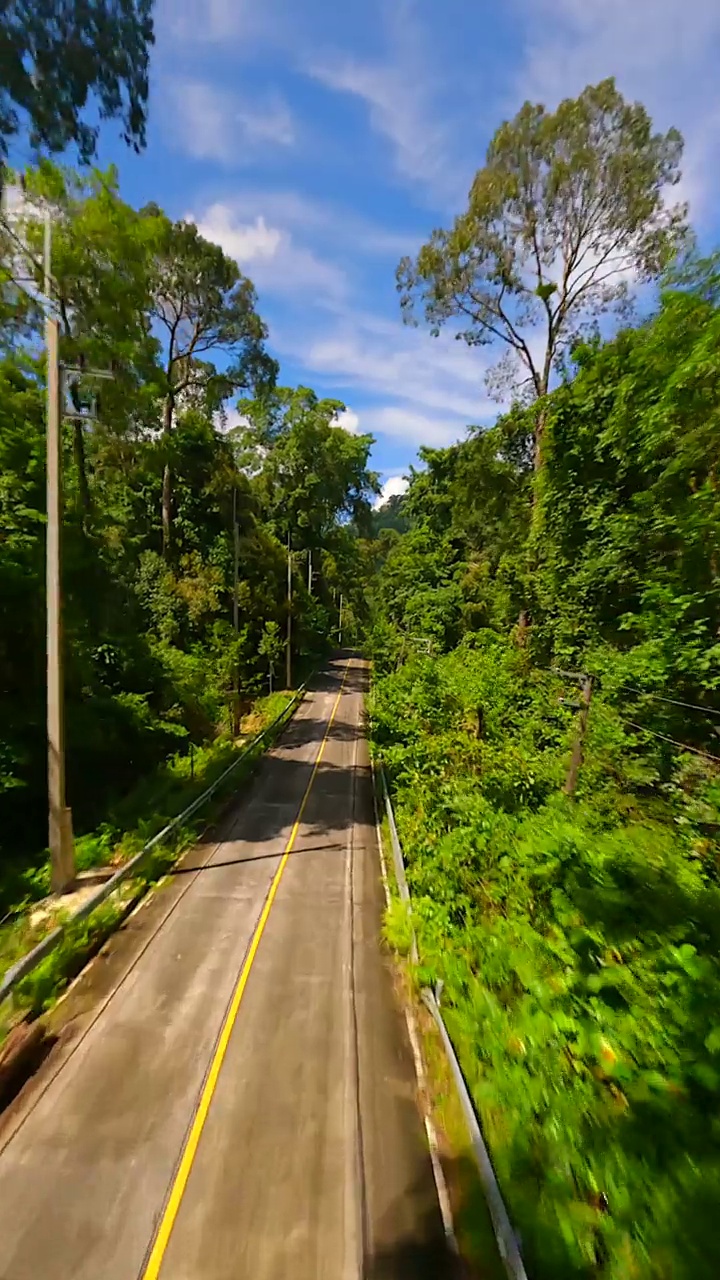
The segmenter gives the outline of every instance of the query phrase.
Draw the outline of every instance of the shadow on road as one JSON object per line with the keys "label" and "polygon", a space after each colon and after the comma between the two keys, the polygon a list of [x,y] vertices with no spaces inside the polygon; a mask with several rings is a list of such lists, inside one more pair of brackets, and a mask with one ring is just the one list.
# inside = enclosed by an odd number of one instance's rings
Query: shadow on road
{"label": "shadow on road", "polygon": [[198,870],[212,848],[242,841],[245,847],[243,857],[223,858],[222,847],[207,865],[208,869],[231,865],[237,861],[249,863],[278,856],[277,841],[294,821],[314,772],[316,777],[303,814],[303,831],[296,841],[293,854],[307,852],[321,845],[327,850],[326,837],[333,831],[337,845],[337,833],[348,830],[354,823],[353,806],[348,801],[354,787],[369,778],[368,765],[352,768],[352,744],[364,736],[364,716],[350,720],[343,718],[344,700],[339,703],[335,720],[330,728],[320,764],[316,767],[317,756],[328,729],[328,719],[333,702],[325,698],[322,715],[317,715],[317,695],[358,694],[366,693],[368,678],[367,668],[353,665],[346,671],[348,655],[341,655],[310,686],[307,697],[272,750],[260,760],[255,774],[230,800],[221,818],[202,835],[191,857],[173,871],[178,876]]}
{"label": "shadow on road", "polygon": [[[445,1236],[434,1186],[431,1179],[425,1176],[416,1185],[409,1188],[400,1204],[394,1205],[379,1226],[379,1233],[391,1237],[367,1251],[363,1267],[363,1280],[500,1280],[502,1272],[494,1250],[494,1244],[490,1247],[487,1267],[461,1259],[452,1249]],[[393,1224],[398,1221],[407,1221],[409,1203],[416,1206],[412,1230],[393,1239]],[[443,1162],[449,1178],[453,1183],[452,1162]]]}
{"label": "shadow on road", "polygon": [[416,1211],[412,1230],[367,1251],[363,1267],[363,1280],[507,1280],[507,1274],[499,1254],[486,1203],[480,1185],[476,1165],[466,1155],[443,1157],[443,1166],[453,1207],[453,1225],[462,1249],[462,1258],[455,1253],[445,1237],[434,1186],[425,1175],[387,1215],[387,1225],[392,1236],[392,1219],[407,1221],[408,1202],[416,1202]]}

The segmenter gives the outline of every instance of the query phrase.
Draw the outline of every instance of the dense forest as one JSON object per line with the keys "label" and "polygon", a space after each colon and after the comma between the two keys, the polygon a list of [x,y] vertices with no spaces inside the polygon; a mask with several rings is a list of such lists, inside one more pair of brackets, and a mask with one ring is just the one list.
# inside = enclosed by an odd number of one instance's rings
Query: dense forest
{"label": "dense forest", "polygon": [[[442,984],[442,1002],[532,1276],[549,1280],[712,1278],[720,1269],[715,1219],[720,1199],[720,1147],[716,1120],[720,1083],[720,559],[720,271],[718,261],[687,251],[658,266],[659,294],[642,319],[604,336],[592,329],[569,342],[552,385],[537,383],[491,429],[474,429],[454,448],[421,451],[421,464],[378,537],[369,650],[376,666],[371,708],[374,745],[388,776],[406,856],[421,959],[420,983]],[[459,292],[482,296],[472,273],[483,277],[489,299],[498,280],[490,274],[465,225],[461,249],[437,232],[414,268],[430,295],[431,323]],[[389,933],[402,945],[405,926],[393,918]],[[519,155],[528,159],[526,120]]]}
{"label": "dense forest", "polygon": [[[336,639],[342,593],[345,635],[352,639],[363,612],[360,533],[367,532],[377,481],[367,464],[372,438],[348,433],[338,423],[341,401],[319,399],[310,389],[281,387],[251,283],[219,248],[203,240],[192,223],[173,223],[157,206],[134,211],[120,197],[114,172],[71,172],[46,161],[25,175],[21,222],[7,218],[2,238],[0,359],[0,789],[2,801],[2,854],[6,866],[36,860],[46,844],[45,765],[45,358],[42,343],[42,224],[32,218],[33,209],[50,208],[53,222],[52,276],[61,323],[61,360],[79,373],[65,378],[63,571],[69,794],[78,835],[107,819],[114,805],[168,756],[237,732],[237,718],[255,695],[286,684],[286,635],[290,612],[293,681],[307,674]],[[18,887],[5,875],[6,906]],[[288,597],[288,547],[293,587]],[[112,374],[98,382],[90,370]]]}
{"label": "dense forest", "polygon": [[[421,957],[418,984],[442,984],[442,1002],[534,1280],[711,1280],[720,1270],[714,1220],[720,1201],[720,497],[720,259],[695,254],[684,208],[666,197],[680,176],[681,137],[654,133],[648,115],[605,81],[551,112],[528,103],[494,135],[464,212],[398,268],[405,314],[506,353],[490,379],[511,409],[447,450],[422,449],[406,495],[372,511],[379,480],[368,467],[372,440],[339,426],[342,403],[282,384],[252,283],[188,221],[174,222],[156,205],[134,210],[121,197],[116,173],[38,162],[0,233],[0,916],[47,885],[31,875],[46,859],[44,235],[38,211],[52,212],[52,298],[61,322],[61,361],[73,370],[65,390],[63,566],[69,797],[78,835],[111,824],[135,792],[146,807],[166,764],[235,740],[241,714],[260,693],[302,678],[337,641],[342,597],[345,640],[364,645],[375,666],[370,714],[373,749],[386,770],[405,850]],[[90,94],[137,148],[144,143],[150,3],[127,4],[121,32],[101,22],[65,84],[33,73],[33,60],[50,66],[67,37],[65,7],[49,4],[53,24],[0,24],[14,70],[0,102],[0,160],[26,112],[33,144],[58,152],[70,141],[89,162],[97,134],[82,118]],[[403,923],[390,913],[388,935],[402,945]]]}

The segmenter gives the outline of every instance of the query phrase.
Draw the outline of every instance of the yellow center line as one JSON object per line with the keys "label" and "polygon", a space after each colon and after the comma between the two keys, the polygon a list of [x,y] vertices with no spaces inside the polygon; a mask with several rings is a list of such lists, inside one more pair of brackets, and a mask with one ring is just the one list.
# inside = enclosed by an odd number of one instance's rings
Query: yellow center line
{"label": "yellow center line", "polygon": [[142,1273],[141,1280],[158,1280],[164,1258],[192,1168],[248,979],[278,888],[297,836],[311,791],[340,702],[350,665],[348,662],[313,768],[285,849],[269,890],[225,1018],[197,1108],[146,1267]]}

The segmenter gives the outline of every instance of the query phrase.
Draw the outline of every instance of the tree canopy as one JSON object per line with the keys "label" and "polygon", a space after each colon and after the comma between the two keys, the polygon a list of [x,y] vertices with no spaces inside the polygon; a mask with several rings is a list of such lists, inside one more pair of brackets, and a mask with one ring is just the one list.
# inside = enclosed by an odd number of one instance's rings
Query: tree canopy
{"label": "tree canopy", "polygon": [[83,161],[93,158],[99,129],[84,117],[91,101],[97,102],[101,119],[121,118],[124,141],[138,151],[145,145],[149,50],[154,40],[152,16],[153,0],[12,0],[0,10],[0,164],[6,157],[10,140],[27,125],[31,147],[58,153],[74,142]]}
{"label": "tree canopy", "polygon": [[686,237],[686,206],[667,204],[666,189],[679,181],[682,140],[676,129],[657,134],[643,105],[626,103],[610,78],[561,103],[555,112],[527,101],[513,120],[500,125],[489,146],[485,165],[474,177],[467,208],[448,230],[436,230],[414,260],[405,257],[398,269],[398,286],[405,315],[411,319],[418,306],[434,334],[449,322],[470,346],[498,344],[505,352],[490,385],[540,398],[547,394],[553,369],[559,369],[579,338],[593,329],[604,312],[626,313],[634,284],[658,278]]}
{"label": "tree canopy", "polygon": [[[576,347],[564,380],[544,399],[543,467],[533,469],[534,407],[520,407],[448,450],[423,450],[403,502],[407,533],[380,532],[373,562],[371,647],[377,674],[371,706],[374,741],[388,774],[405,848],[424,982],[443,981],[443,1008],[473,1092],[530,1274],[554,1280],[590,1276],[712,1280],[720,1262],[712,1215],[720,1199],[720,1165],[716,1140],[703,1119],[720,1092],[714,1008],[720,995],[717,926],[720,885],[720,643],[720,512],[718,492],[720,386],[718,261],[690,259],[667,273],[652,316],[603,343],[597,338]],[[592,677],[589,717],[582,731],[577,684]],[[580,769],[569,796],[566,785],[581,732]]]}
{"label": "tree canopy", "polygon": [[[53,208],[53,288],[61,320],[61,359],[81,370],[70,384],[64,430],[63,576],[67,665],[68,789],[78,832],[101,820],[171,754],[231,733],[240,707],[279,680],[279,649],[287,632],[287,519],[292,520],[292,659],[306,672],[336,635],[340,593],[351,630],[364,618],[362,553],[358,532],[378,484],[367,464],[372,437],[350,435],[337,422],[341,401],[320,399],[309,389],[274,388],[277,366],[266,351],[266,330],[251,281],[191,223],[173,223],[158,206],[136,211],[121,198],[115,171],[72,171],[45,160],[26,175],[25,202]],[[23,254],[14,235],[0,241],[4,320],[0,333],[0,722],[0,787],[4,814],[0,867],[1,905],[4,861],[29,857],[44,847],[45,732],[44,725],[44,368],[41,293],[21,290],[19,276],[41,287],[41,227],[28,213]],[[262,444],[247,415],[264,404],[274,411],[273,441]],[[239,406],[249,425],[239,435],[226,426],[240,391],[247,393]],[[97,392],[82,363],[113,374]],[[312,551],[310,589],[306,557]]]}

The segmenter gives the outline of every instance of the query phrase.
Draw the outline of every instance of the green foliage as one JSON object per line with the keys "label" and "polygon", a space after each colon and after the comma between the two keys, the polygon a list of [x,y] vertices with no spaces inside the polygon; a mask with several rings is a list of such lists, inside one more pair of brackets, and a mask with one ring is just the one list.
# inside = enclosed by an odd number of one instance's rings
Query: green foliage
{"label": "green foliage", "polygon": [[[27,173],[26,200],[30,206],[50,205],[53,215],[53,275],[61,322],[61,359],[70,364],[113,371],[100,389],[81,373],[68,380],[67,408],[87,416],[64,424],[63,573],[68,794],[78,841],[122,808],[147,780],[149,812],[153,813],[153,782],[179,749],[210,750],[229,733],[280,662],[287,622],[287,518],[294,522],[292,657],[298,679],[323,658],[336,632],[339,595],[363,618],[364,577],[359,533],[378,483],[366,466],[372,439],[352,436],[334,423],[338,401],[320,401],[308,389],[273,391],[277,368],[265,351],[266,327],[257,311],[254,288],[219,247],[206,242],[192,223],[173,223],[154,205],[137,212],[122,200],[114,171],[74,173],[46,161]],[[0,803],[0,901],[13,905],[24,897],[23,872],[43,864],[46,824],[44,525],[45,521],[45,376],[41,309],[19,288],[17,243],[0,230]],[[223,408],[240,389],[276,407],[273,430],[254,466],[247,466],[238,439],[221,429]],[[37,276],[43,226],[30,219],[26,235],[33,258],[22,271]],[[314,556],[311,593],[303,552]]]}
{"label": "green foliage", "polygon": [[[393,783],[421,954],[420,981],[443,981],[445,1011],[532,1274],[540,1280],[711,1279],[720,1264],[713,1224],[720,1198],[720,1139],[712,1118],[720,1088],[718,1049],[720,866],[718,529],[718,260],[688,261],[668,275],[654,316],[610,342],[578,345],[564,384],[542,402],[543,465],[533,473],[532,441],[538,414],[519,409],[450,450],[424,452],[403,504],[411,529],[376,552],[370,644],[379,678],[373,697],[373,737]],[[578,789],[572,801],[562,794],[576,724],[574,680],[553,674],[552,667],[593,674],[594,691]],[[403,931],[391,915],[387,932],[401,944]]]}
{"label": "green foliage", "polygon": [[[416,659],[375,684],[371,708],[374,740],[392,780],[422,960],[422,981],[442,980],[445,1016],[462,1059],[532,1275],[542,1278],[712,1277],[720,1263],[711,1209],[720,1191],[720,1144],[708,1119],[720,1089],[716,1012],[720,998],[718,863],[699,842],[709,810],[688,802],[687,765],[675,766],[673,786],[661,802],[643,798],[647,779],[638,782],[632,742],[622,736],[613,707],[599,702],[578,798],[571,802],[558,791],[567,765],[571,713],[558,704],[559,680],[528,665],[526,655],[495,635],[483,633],[443,659]],[[403,921],[392,914],[386,927],[393,940],[403,940]]]}
{"label": "green foliage", "polygon": [[650,688],[665,681],[689,701],[698,701],[718,683],[716,635],[720,621],[717,572],[719,515],[716,480],[720,371],[716,357],[720,323],[718,307],[695,290],[666,290],[659,313],[651,322],[603,347],[578,350],[579,375],[550,399],[546,440],[548,469],[539,480],[537,524],[533,534],[539,571],[537,585],[544,627],[551,630],[568,655],[600,638],[623,650],[641,648],[643,660],[627,670],[629,684],[649,678]]}
{"label": "green foliage", "polygon": [[258,648],[258,652],[267,662],[271,692],[276,669],[282,657],[284,646],[284,642],[277,622],[270,620],[265,624]]}
{"label": "green foliage", "polygon": [[[358,527],[369,520],[369,498],[378,491],[377,477],[367,469],[372,436],[351,434],[338,425],[337,416],[346,407],[338,400],[320,400],[308,387],[295,389],[280,388],[275,390],[269,404],[267,396],[259,401],[241,401],[239,406],[251,424],[244,432],[240,429],[240,444],[243,434],[252,442],[269,448],[267,460],[260,475],[263,500],[278,536],[286,538],[290,532],[293,547],[304,550],[320,548],[339,520],[352,519]],[[268,413],[273,426],[266,426]]]}
{"label": "green foliage", "polygon": [[32,5],[4,4],[0,21],[0,59],[4,70],[0,95],[0,159],[6,154],[8,142],[28,120],[31,145],[59,152],[75,141],[83,161],[94,155],[98,129],[83,119],[89,100],[95,99],[101,118],[121,117],[124,140],[138,150],[144,146],[148,89],[148,47],[153,43],[152,0],[37,0]]}
{"label": "green foliage", "polygon": [[371,520],[372,535],[376,538],[385,530],[392,530],[398,533],[408,532],[409,522],[404,510],[404,495],[393,495],[378,507],[373,510]]}
{"label": "green foliage", "polygon": [[412,939],[412,924],[410,912],[406,904],[396,897],[392,901],[386,912],[383,927],[383,937],[390,947],[399,955],[405,957],[410,956]]}

